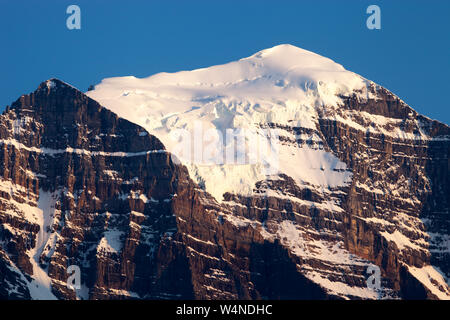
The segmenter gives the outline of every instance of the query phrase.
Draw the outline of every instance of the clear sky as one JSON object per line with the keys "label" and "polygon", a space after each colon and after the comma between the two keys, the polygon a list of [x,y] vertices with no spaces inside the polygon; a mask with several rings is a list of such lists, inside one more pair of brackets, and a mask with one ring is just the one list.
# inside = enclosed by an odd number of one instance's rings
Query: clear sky
{"label": "clear sky", "polygon": [[[306,0],[302,1],[226,0],[149,0],[145,1],[85,0],[0,0],[0,110],[23,94],[35,90],[39,83],[52,77],[58,77],[85,92],[90,84],[95,84],[107,77],[131,75],[145,77],[160,72],[171,72],[194,69],[224,63],[246,57],[258,51],[282,43],[288,43],[317,53],[332,59],[345,67],[391,90],[420,113],[450,124],[450,79],[450,0],[391,0],[387,1],[363,0]],[[66,8],[71,4],[77,4],[81,9],[81,30],[68,30],[66,26]],[[381,30],[369,30],[366,26],[366,7],[376,3],[381,9]]]}

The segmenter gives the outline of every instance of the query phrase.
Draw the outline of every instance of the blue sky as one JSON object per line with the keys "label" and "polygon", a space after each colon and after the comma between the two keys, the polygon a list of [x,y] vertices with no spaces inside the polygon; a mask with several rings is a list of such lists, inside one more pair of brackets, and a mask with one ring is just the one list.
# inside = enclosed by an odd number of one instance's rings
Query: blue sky
{"label": "blue sky", "polygon": [[[90,84],[95,84],[106,77],[131,75],[145,77],[160,72],[173,72],[220,64],[246,57],[260,50],[282,43],[289,43],[333,59],[344,67],[388,88],[421,113],[449,124],[450,62],[450,0],[415,1],[315,0],[296,1],[232,0],[217,0],[105,1],[93,0],[85,1],[43,0],[39,1],[0,0],[0,109],[17,99],[20,95],[34,90],[40,82],[52,77],[57,77],[85,91]],[[67,30],[66,25],[66,9],[72,3],[81,7],[82,30]],[[381,30],[366,29],[366,9],[371,3],[381,7]]]}

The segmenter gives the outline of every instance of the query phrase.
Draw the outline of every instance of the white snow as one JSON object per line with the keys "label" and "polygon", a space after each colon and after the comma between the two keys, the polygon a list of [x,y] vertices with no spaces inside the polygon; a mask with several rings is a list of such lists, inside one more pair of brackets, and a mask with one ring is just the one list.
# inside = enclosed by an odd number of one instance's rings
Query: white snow
{"label": "white snow", "polygon": [[164,153],[168,151],[164,150],[151,150],[139,152],[122,152],[120,151],[116,152],[94,151],[84,149],[74,148],[68,147],[64,149],[57,149],[45,148],[29,147],[25,145],[14,139],[1,139],[0,144],[7,145],[11,145],[20,150],[25,150],[30,152],[34,152],[47,155],[52,156],[65,153],[72,153],[80,155],[93,156],[118,157],[130,157],[141,156],[154,153]]}
{"label": "white snow", "polygon": [[[334,120],[347,125],[357,130],[373,134],[382,134],[396,139],[407,140],[418,140],[423,141],[436,140],[447,140],[447,136],[441,136],[437,138],[433,138],[427,135],[420,126],[420,121],[416,121],[419,129],[418,133],[407,132],[401,129],[400,125],[405,119],[397,119],[387,118],[383,116],[370,114],[366,112],[351,110],[341,110],[339,114],[335,114],[331,116],[325,117],[325,119]],[[362,125],[355,120],[355,116],[370,124],[367,127]]]}
{"label": "white snow", "polygon": [[54,215],[55,207],[55,197],[50,193],[40,190],[39,197],[38,208],[29,206],[31,210],[36,211],[31,215],[35,217],[40,228],[37,235],[35,247],[29,250],[28,254],[30,257],[30,261],[33,267],[33,279],[29,286],[30,294],[32,299],[43,300],[56,300],[56,298],[51,291],[51,279],[43,268],[39,265],[39,258],[43,251],[49,237],[49,233],[47,229],[52,223],[52,219]]}
{"label": "white snow", "polygon": [[56,87],[56,83],[55,82],[51,80],[47,80],[46,83],[48,89],[54,89],[52,88]]}
{"label": "white snow", "polygon": [[448,286],[441,272],[439,272],[437,268],[433,266],[430,265],[420,268],[409,266],[408,267],[409,272],[423,284],[427,288],[435,295],[442,300],[450,300],[450,291],[448,290]]}
{"label": "white snow", "polygon": [[119,253],[121,250],[123,246],[123,241],[122,239],[124,232],[117,229],[110,229],[105,231],[103,236],[100,241],[97,247],[97,253]]}
{"label": "white snow", "polygon": [[348,300],[348,296],[355,296],[360,297],[366,299],[378,299],[379,295],[376,291],[367,287],[362,287],[352,286],[346,283],[338,281],[331,281],[319,273],[315,272],[307,272],[305,276],[312,281],[318,284],[324,288],[330,293],[340,296]]}
{"label": "white snow", "polygon": [[[342,297],[348,300],[348,296],[356,296],[367,299],[378,299],[380,293],[373,289],[363,286],[352,285],[336,279],[330,280],[330,275],[341,276],[344,269],[348,276],[352,276],[358,278],[363,278],[365,273],[357,274],[352,274],[351,269],[356,266],[365,270],[371,263],[347,251],[342,240],[329,241],[319,238],[311,236],[311,230],[305,230],[300,226],[292,221],[285,220],[278,224],[276,234],[271,234],[262,228],[261,233],[267,240],[272,241],[277,238],[293,254],[302,259],[302,264],[297,266],[307,278],[321,286],[328,292]],[[327,270],[322,270],[313,266],[318,264],[322,264],[330,268]],[[311,265],[308,263],[312,258],[315,262]]]}
{"label": "white snow", "polygon": [[[294,178],[295,182],[328,187],[348,184],[352,174],[345,170],[345,165],[327,151],[291,144],[279,143],[276,139],[278,133],[284,136],[292,134],[282,130],[268,129],[267,125],[273,123],[316,130],[318,121],[318,109],[324,106],[338,106],[341,102],[340,94],[349,94],[359,90],[362,99],[369,97],[367,86],[371,83],[329,59],[308,51],[289,45],[279,45],[238,61],[202,69],[172,73],[160,73],[141,80],[132,76],[106,79],[86,94],[122,117],[143,126],[147,131],[161,139],[169,151],[175,154],[188,168],[192,177],[220,202],[224,192],[229,192],[250,195],[256,182],[276,173],[284,173]],[[233,144],[234,140],[227,140],[227,133],[234,134],[243,139]],[[277,147],[273,150],[268,133],[272,135]],[[321,142],[320,136],[312,135],[310,141]],[[239,160],[227,158],[228,151]]]}
{"label": "white snow", "polygon": [[333,241],[317,240],[310,237],[307,232],[303,231],[293,222],[288,220],[285,220],[280,223],[276,234],[283,244],[291,250],[291,252],[300,257],[317,259],[321,260],[325,263],[332,263],[344,265],[367,265],[367,262],[364,261],[351,254],[346,250],[344,248],[344,243],[341,241]]}
{"label": "white snow", "polygon": [[406,236],[398,230],[393,231],[395,232],[390,233],[386,231],[380,233],[386,240],[390,242],[394,242],[400,251],[404,250],[408,247],[412,249],[418,250],[420,250],[418,251],[426,249],[414,243]]}

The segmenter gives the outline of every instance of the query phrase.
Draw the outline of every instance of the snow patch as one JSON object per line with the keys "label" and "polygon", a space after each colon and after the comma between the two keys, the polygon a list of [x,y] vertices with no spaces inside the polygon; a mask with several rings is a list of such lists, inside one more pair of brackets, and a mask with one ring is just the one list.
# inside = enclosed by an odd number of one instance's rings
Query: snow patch
{"label": "snow patch", "polygon": [[122,249],[123,245],[123,241],[121,238],[123,237],[124,233],[124,232],[117,229],[115,229],[105,230],[104,234],[97,247],[97,253],[104,253],[102,252],[111,253],[119,253]]}
{"label": "snow patch", "polygon": [[437,297],[442,300],[450,300],[450,291],[448,285],[445,280],[441,272],[439,272],[437,268],[430,265],[420,268],[409,266],[407,266],[410,273],[417,279]]}
{"label": "snow patch", "polygon": [[47,228],[51,226],[55,211],[55,205],[56,199],[54,194],[48,192],[44,192],[41,188],[39,195],[38,207],[33,210],[36,211],[32,214],[36,219],[40,229],[37,235],[35,247],[29,250],[28,253],[33,269],[33,279],[29,285],[29,289],[32,299],[43,300],[55,300],[57,299],[51,291],[51,278],[47,275],[47,270],[43,269],[39,262],[40,258],[49,238],[49,233]]}

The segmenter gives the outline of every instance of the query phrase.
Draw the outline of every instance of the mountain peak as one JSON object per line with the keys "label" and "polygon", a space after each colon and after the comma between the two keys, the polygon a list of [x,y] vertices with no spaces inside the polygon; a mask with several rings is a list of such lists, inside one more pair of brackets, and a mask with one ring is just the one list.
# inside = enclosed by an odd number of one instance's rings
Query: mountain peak
{"label": "mountain peak", "polygon": [[[11,108],[12,109],[25,111],[26,113],[32,110],[36,111],[44,106],[47,111],[50,106],[56,111],[61,112],[63,111],[58,109],[60,105],[65,105],[69,108],[73,108],[74,104],[67,103],[68,99],[74,101],[81,98],[84,99],[90,99],[81,91],[69,84],[56,78],[51,78],[42,82],[41,82],[34,92],[20,96],[16,101],[12,103]],[[48,98],[53,101],[49,106],[48,102]]]}
{"label": "mountain peak", "polygon": [[56,90],[62,88],[72,88],[78,91],[80,91],[71,85],[59,79],[55,78],[51,78],[43,82],[38,86],[37,91],[44,89],[46,89],[50,91],[52,90]]}
{"label": "mountain peak", "polygon": [[[121,77],[105,79],[91,91],[86,94],[126,120],[142,125],[150,133],[160,138],[169,150],[176,153],[178,142],[170,133],[182,130],[192,133],[200,126],[205,130],[216,130],[220,132],[243,129],[257,130],[275,124],[300,127],[309,132],[316,132],[323,120],[335,119],[350,124],[356,129],[397,137],[409,137],[413,139],[430,139],[416,122],[416,135],[409,129],[389,130],[398,126],[399,119],[414,119],[415,112],[389,92],[384,93],[370,81],[352,72],[346,70],[339,64],[327,58],[306,50],[287,44],[282,44],[256,53],[252,56],[225,64],[189,71],[182,71],[175,73],[160,73],[147,78]],[[239,184],[251,186],[241,194],[251,193],[253,183],[262,177],[257,173],[250,176],[217,167],[219,172],[208,171],[196,166],[191,172],[205,180],[206,190],[220,200],[225,192],[236,189]],[[310,176],[301,176],[299,180],[326,186],[335,184],[330,174],[312,172]],[[383,106],[366,106],[370,100],[382,100],[392,101],[393,107]],[[349,104],[349,98],[365,112],[357,117]],[[298,171],[287,167],[280,169],[292,176],[299,176]],[[321,141],[320,133],[308,137],[314,141]],[[216,161],[206,155],[202,161],[207,163]],[[304,159],[300,151],[297,159],[300,164]],[[223,147],[224,141],[218,143],[217,151]],[[226,178],[216,180],[225,171]],[[249,183],[240,183],[248,177]],[[340,181],[347,181],[344,175]],[[242,154],[246,154],[246,150],[242,148]]]}
{"label": "mountain peak", "polygon": [[305,53],[316,54],[314,53],[306,50],[295,46],[290,44],[282,44],[261,50],[249,57],[249,58],[254,57],[264,57],[276,55],[281,56],[286,55],[291,53],[295,53],[300,54]]}
{"label": "mountain peak", "polygon": [[[356,91],[366,91],[369,82],[364,78],[352,72],[345,70],[343,66],[325,57],[289,44],[282,44],[258,52],[249,57],[228,63],[190,71],[182,71],[174,73],[159,73],[147,78],[121,77],[105,79],[91,91],[87,94],[95,99],[102,101],[105,96],[115,95],[120,98],[109,101],[105,104],[113,108],[125,100],[137,98],[136,104],[145,98],[141,93],[146,92],[152,96],[157,93],[160,97],[167,97],[171,96],[175,98],[164,102],[164,110],[172,109],[169,105],[173,103],[174,109],[179,109],[180,103],[174,101],[178,99],[185,101],[218,97],[232,97],[242,100],[251,101],[263,99],[278,100],[308,100],[313,94],[320,105],[336,105],[338,96],[349,95]],[[140,93],[135,91],[138,87]]]}
{"label": "mountain peak", "polygon": [[270,71],[276,71],[280,73],[297,72],[302,69],[304,74],[306,70],[319,70],[333,72],[339,71],[343,72],[347,72],[343,66],[330,59],[310,51],[288,44],[283,44],[262,50],[247,58],[242,59],[239,61],[244,61],[248,60],[261,63],[262,62],[266,68],[270,68]]}
{"label": "mountain peak", "polygon": [[18,114],[28,115],[37,113],[50,115],[53,113],[61,114],[75,112],[82,113],[86,111],[86,106],[89,105],[89,108],[95,111],[100,110],[101,106],[99,103],[93,100],[78,89],[71,85],[57,78],[51,78],[40,83],[35,90],[27,94],[23,94],[15,101],[11,105],[7,110],[8,112],[13,110]]}
{"label": "mountain peak", "polygon": [[[285,125],[294,125],[313,131],[319,126],[319,114],[324,106],[331,111],[342,104],[342,96],[358,95],[362,100],[367,99],[370,94],[367,80],[347,70],[332,60],[306,50],[287,44],[284,44],[260,51],[249,57],[228,63],[190,71],[182,71],[175,73],[160,73],[147,78],[123,77],[106,79],[86,94],[125,119],[141,125],[149,132],[162,139],[168,150],[175,151],[178,145],[170,133],[183,130],[193,133],[196,127],[223,132],[239,128],[257,130],[273,123],[279,123]],[[236,189],[239,184],[244,186],[243,194],[251,193],[254,182],[261,178],[261,173],[255,169],[252,174],[242,177],[240,172],[226,172],[225,183],[219,183],[215,180],[222,172],[201,172],[195,168],[200,176],[205,179],[206,190],[219,200],[225,192]],[[315,183],[326,185],[335,183],[321,172],[308,177],[304,176],[304,180],[312,179]],[[204,162],[214,162],[213,157],[205,156]],[[241,183],[241,178],[252,180],[248,183]],[[218,145],[217,151],[224,146]],[[243,149],[242,154],[248,152]],[[348,178],[343,176],[342,181]]]}

